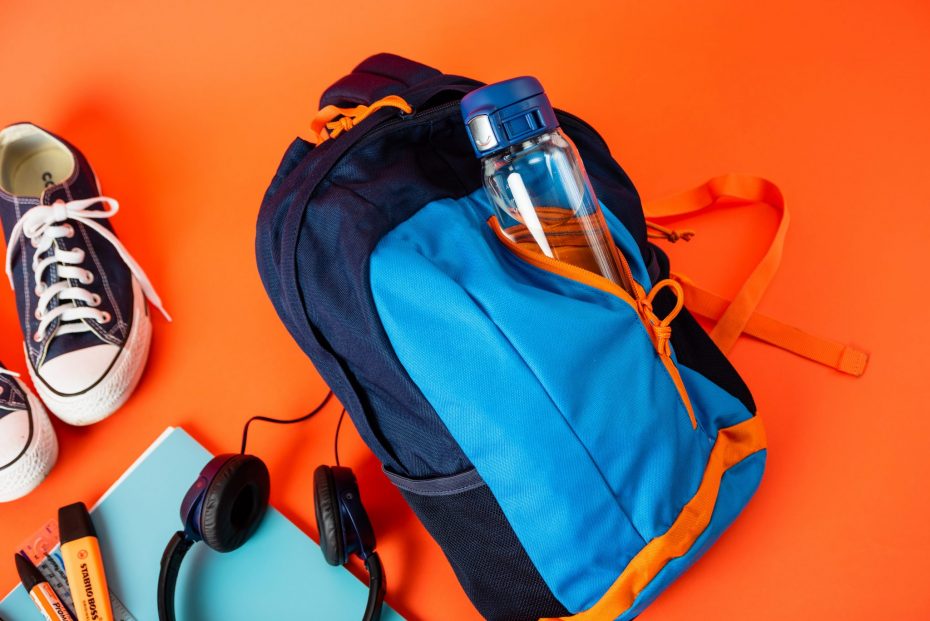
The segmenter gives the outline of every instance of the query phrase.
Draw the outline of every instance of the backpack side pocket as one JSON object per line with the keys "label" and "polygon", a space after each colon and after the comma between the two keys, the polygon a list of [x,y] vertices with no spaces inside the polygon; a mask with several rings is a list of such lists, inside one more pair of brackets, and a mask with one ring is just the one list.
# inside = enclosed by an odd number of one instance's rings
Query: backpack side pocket
{"label": "backpack side pocket", "polygon": [[483,617],[493,621],[534,621],[541,616],[559,617],[570,614],[555,597],[528,556],[490,490],[476,470],[471,469],[456,475],[426,479],[412,479],[395,474],[385,469],[385,473],[399,490],[426,528],[443,550],[462,586]]}

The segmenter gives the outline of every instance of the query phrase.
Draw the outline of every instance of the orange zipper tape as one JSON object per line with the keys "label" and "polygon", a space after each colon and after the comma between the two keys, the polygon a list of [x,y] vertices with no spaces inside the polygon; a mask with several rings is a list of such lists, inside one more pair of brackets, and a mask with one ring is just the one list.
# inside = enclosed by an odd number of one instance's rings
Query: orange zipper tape
{"label": "orange zipper tape", "polygon": [[[675,281],[668,279],[658,282],[648,296],[641,285],[633,279],[631,270],[623,253],[618,248],[617,253],[622,267],[633,286],[635,297],[619,285],[600,275],[585,269],[527,249],[513,242],[503,231],[496,217],[492,216],[488,219],[488,224],[500,241],[520,259],[540,269],[598,289],[619,298],[633,308],[650,337],[655,349],[674,384],[686,409],[693,429],[698,427],[692,404],[679,371],[672,358],[669,343],[671,329],[668,325],[683,305],[681,286]],[[652,299],[657,292],[667,286],[674,287],[678,293],[679,302],[670,315],[661,321],[652,311]]]}

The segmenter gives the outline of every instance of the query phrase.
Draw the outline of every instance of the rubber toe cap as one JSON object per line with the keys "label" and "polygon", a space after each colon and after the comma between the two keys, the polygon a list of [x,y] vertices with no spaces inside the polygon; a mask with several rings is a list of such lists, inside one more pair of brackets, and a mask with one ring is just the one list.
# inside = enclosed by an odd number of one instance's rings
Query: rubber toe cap
{"label": "rubber toe cap", "polygon": [[29,412],[24,410],[9,412],[1,412],[0,423],[0,468],[10,465],[13,461],[22,456],[23,452],[27,445],[29,438]]}
{"label": "rubber toe cap", "polygon": [[104,344],[76,350],[56,357],[48,361],[38,370],[38,374],[41,379],[49,388],[62,395],[76,395],[93,388],[109,371],[120,350],[118,346],[110,344]]}

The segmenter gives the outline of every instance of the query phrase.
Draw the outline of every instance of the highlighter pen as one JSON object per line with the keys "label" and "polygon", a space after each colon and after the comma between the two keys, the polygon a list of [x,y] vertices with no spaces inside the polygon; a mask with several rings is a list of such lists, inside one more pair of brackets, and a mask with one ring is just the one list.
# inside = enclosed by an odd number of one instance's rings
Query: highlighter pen
{"label": "highlighter pen", "polygon": [[31,560],[21,553],[16,553],[15,558],[16,567],[22,584],[46,621],[74,621],[73,616],[45,578],[34,565]]}
{"label": "highlighter pen", "polygon": [[78,621],[114,621],[101,552],[93,523],[85,505],[80,502],[60,508],[58,516],[62,558],[64,562],[66,575],[74,604],[74,613]]}

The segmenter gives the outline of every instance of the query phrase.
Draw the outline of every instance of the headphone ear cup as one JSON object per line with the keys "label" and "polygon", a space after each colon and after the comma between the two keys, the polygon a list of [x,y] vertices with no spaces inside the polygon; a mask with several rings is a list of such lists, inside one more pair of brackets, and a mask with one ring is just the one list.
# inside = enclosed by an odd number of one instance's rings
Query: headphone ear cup
{"label": "headphone ear cup", "polygon": [[234,455],[222,466],[210,480],[204,498],[200,524],[204,542],[211,548],[220,552],[228,552],[236,549],[246,542],[258,526],[267,509],[270,492],[270,476],[267,468],[261,460],[251,455]]}
{"label": "headphone ear cup", "polygon": [[314,477],[314,501],[316,518],[320,539],[320,546],[325,559],[330,565],[337,566],[344,565],[347,560],[343,536],[342,520],[334,474],[330,467],[322,465],[315,470]]}

